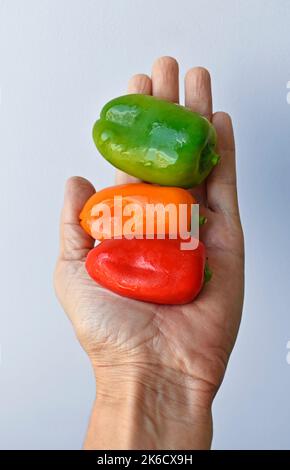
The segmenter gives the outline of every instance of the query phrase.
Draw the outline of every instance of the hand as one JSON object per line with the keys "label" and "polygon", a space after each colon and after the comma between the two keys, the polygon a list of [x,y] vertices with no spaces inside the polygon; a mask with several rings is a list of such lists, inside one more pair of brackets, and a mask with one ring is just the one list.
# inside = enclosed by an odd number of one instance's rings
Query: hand
{"label": "hand", "polygon": [[[212,115],[212,103],[210,77],[206,69],[194,68],[187,72],[185,80],[185,106],[204,115],[213,122],[218,134],[218,151],[221,156],[220,162],[208,178],[205,184],[195,190],[195,195],[203,205],[201,212],[206,215],[208,221],[201,231],[201,238],[206,245],[209,264],[214,276],[193,303],[182,306],[153,305],[124,298],[102,288],[92,281],[86,273],[84,262],[87,254],[95,242],[80,228],[78,217],[83,205],[95,190],[91,183],[80,177],[70,178],[66,185],[64,205],[61,218],[60,252],[55,272],[55,286],[58,298],[72,323],[79,341],[89,356],[96,376],[98,393],[86,443],[86,448],[208,448],[211,441],[211,404],[223,378],[227,363],[236,338],[241,316],[243,299],[244,258],[243,237],[238,208],[236,185],[234,141],[231,119],[227,114],[219,112]],[[173,58],[163,57],[154,63],[151,79],[145,75],[136,75],[130,80],[128,92],[150,94],[175,102],[179,102],[178,83],[178,64]],[[135,181],[132,177],[118,172],[117,183]]]}

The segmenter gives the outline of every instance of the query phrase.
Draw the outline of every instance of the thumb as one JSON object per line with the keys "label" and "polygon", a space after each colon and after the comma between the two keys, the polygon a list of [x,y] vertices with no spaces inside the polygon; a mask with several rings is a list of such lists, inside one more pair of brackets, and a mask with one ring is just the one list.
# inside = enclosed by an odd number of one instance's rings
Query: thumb
{"label": "thumb", "polygon": [[84,260],[89,250],[93,248],[94,244],[94,240],[83,230],[79,224],[79,215],[85,203],[90,196],[95,193],[95,189],[89,181],[81,177],[72,177],[67,180],[65,187],[64,203],[61,215],[60,230],[60,258],[64,260]]}

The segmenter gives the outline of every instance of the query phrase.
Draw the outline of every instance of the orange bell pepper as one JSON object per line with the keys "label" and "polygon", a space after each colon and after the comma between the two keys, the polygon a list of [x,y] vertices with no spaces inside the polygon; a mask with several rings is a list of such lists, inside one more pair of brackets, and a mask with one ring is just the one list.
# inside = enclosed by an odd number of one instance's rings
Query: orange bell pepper
{"label": "orange bell pepper", "polygon": [[150,233],[150,235],[162,234],[166,235],[176,232],[177,236],[182,236],[186,231],[190,232],[191,212],[191,204],[195,204],[196,202],[192,195],[187,191],[181,188],[171,187],[164,187],[143,183],[132,183],[130,184],[120,185],[109,187],[95,193],[85,204],[80,214],[80,223],[84,230],[95,239],[100,240],[132,235],[141,235]]}

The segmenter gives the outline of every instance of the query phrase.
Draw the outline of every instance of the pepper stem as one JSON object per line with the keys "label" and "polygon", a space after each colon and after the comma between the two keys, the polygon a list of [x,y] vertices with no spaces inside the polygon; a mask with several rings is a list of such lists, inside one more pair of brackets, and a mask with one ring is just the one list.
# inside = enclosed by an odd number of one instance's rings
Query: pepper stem
{"label": "pepper stem", "polygon": [[200,226],[205,224],[207,222],[207,218],[205,216],[201,215],[199,217],[199,224]]}
{"label": "pepper stem", "polygon": [[211,280],[212,276],[212,272],[209,267],[208,262],[206,259],[204,274],[204,283],[208,283]]}
{"label": "pepper stem", "polygon": [[211,159],[211,161],[214,166],[219,162],[220,158],[220,156],[216,154],[214,154]]}

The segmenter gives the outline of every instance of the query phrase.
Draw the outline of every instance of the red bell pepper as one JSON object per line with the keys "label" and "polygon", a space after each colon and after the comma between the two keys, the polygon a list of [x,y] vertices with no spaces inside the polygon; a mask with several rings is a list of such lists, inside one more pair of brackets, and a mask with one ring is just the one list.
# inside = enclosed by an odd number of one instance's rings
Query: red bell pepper
{"label": "red bell pepper", "polygon": [[86,264],[86,268],[89,275],[99,284],[118,294],[139,300],[161,304],[183,304],[191,302],[199,293],[204,283],[206,263],[205,247],[201,241],[195,250],[188,250],[184,251],[180,249],[180,239],[130,239],[123,238],[119,240],[115,239],[105,240],[88,253]]}

